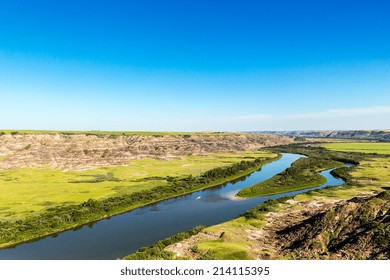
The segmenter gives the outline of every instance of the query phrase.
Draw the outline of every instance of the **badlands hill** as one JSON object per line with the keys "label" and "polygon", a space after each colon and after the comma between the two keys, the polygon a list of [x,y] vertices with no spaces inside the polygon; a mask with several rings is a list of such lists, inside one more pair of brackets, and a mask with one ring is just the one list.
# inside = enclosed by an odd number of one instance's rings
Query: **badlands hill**
{"label": "badlands hill", "polygon": [[194,133],[184,134],[176,133],[172,134],[166,133],[137,133],[81,133],[47,132],[25,133],[9,132],[0,134],[0,169],[8,169],[48,165],[61,170],[84,170],[99,166],[119,165],[126,164],[128,160],[146,158],[151,158],[165,160],[190,155],[201,155],[209,153],[232,152],[247,150],[255,150],[263,147],[287,144],[294,141],[290,138],[281,136],[266,134],[224,133]]}
{"label": "badlands hill", "polygon": [[268,133],[276,135],[292,137],[317,138],[330,138],[332,139],[337,138],[341,139],[362,140],[368,140],[377,141],[390,142],[390,130],[357,130],[335,131],[319,131],[303,130],[301,131],[270,131],[252,132],[255,133]]}

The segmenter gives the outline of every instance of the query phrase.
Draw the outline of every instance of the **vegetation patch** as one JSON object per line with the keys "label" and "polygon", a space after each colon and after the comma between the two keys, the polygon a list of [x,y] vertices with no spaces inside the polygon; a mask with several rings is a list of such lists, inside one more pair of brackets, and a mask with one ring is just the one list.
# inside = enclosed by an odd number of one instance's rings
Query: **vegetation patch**
{"label": "vegetation patch", "polygon": [[198,226],[188,231],[183,232],[173,236],[160,241],[154,244],[149,247],[144,247],[134,253],[123,258],[123,259],[128,260],[166,260],[175,259],[174,253],[164,250],[168,246],[186,239],[202,231],[206,227],[202,226]]}
{"label": "vegetation patch", "polygon": [[102,174],[92,175],[82,175],[80,176],[87,177],[93,177],[89,179],[81,180],[69,181],[69,183],[98,183],[107,181],[116,182],[122,181],[118,178],[115,178],[113,173],[108,171],[106,175]]}
{"label": "vegetation patch", "polygon": [[248,260],[253,259],[247,254],[248,248],[244,243],[238,242],[226,242],[222,239],[218,239],[220,240],[204,242],[197,247],[197,250],[201,252],[201,257],[198,259],[207,260]]}
{"label": "vegetation patch", "polygon": [[390,154],[390,143],[331,143],[327,144],[323,144],[322,146],[330,150],[336,151],[351,152],[369,153],[374,154]]}

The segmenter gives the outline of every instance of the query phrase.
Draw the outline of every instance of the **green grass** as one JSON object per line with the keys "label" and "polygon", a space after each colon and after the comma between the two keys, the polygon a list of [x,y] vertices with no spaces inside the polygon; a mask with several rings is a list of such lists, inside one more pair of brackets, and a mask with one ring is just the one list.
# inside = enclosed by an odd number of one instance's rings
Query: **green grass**
{"label": "green grass", "polygon": [[198,226],[188,231],[183,232],[173,236],[160,241],[154,244],[149,247],[144,247],[134,253],[123,258],[125,260],[160,260],[175,259],[174,254],[171,252],[163,250],[168,246],[175,243],[179,242],[192,236],[204,229],[204,226]]}
{"label": "green grass", "polygon": [[332,138],[326,138],[316,137],[312,138],[309,137],[305,138],[311,141],[318,142],[336,143],[358,143],[362,142],[366,143],[367,141],[368,140],[352,139]]}
{"label": "green grass", "polygon": [[248,255],[247,250],[248,252],[248,247],[242,242],[226,242],[222,239],[212,241],[206,241],[198,245],[197,250],[203,253],[202,259],[225,260],[251,260],[252,258]]}
{"label": "green grass", "polygon": [[[262,157],[275,157],[277,154],[247,152],[238,154],[212,154],[208,156],[188,156],[181,159],[168,160],[143,159],[130,161],[127,166],[120,166],[102,167],[84,171],[66,171],[54,170],[48,166],[43,166],[39,168],[27,168],[8,170],[0,170],[0,219],[6,220],[23,218],[27,215],[44,210],[51,207],[63,205],[76,204],[92,199],[102,199],[107,197],[128,194],[167,185],[167,176],[179,178],[191,175],[196,176],[206,171],[217,167],[226,166],[251,158]],[[115,180],[110,180],[107,175],[111,173]]]}
{"label": "green grass", "polygon": [[336,151],[351,152],[371,153],[384,154],[390,154],[390,143],[332,143],[328,144],[323,144],[322,146],[330,150]]}
{"label": "green grass", "polygon": [[388,157],[386,158],[376,158],[371,160],[367,160],[361,161],[361,163],[355,170],[351,175],[363,184],[363,185],[381,187],[390,186],[390,158]]}

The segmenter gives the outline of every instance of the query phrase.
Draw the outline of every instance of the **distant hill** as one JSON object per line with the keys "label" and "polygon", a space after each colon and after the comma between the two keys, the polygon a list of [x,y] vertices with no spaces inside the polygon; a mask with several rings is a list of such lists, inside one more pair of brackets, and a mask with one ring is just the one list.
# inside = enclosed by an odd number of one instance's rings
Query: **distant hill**
{"label": "distant hill", "polygon": [[259,131],[249,132],[255,134],[259,133],[260,134],[273,134],[281,136],[297,137],[310,138],[335,138],[346,139],[367,140],[382,141],[386,142],[390,142],[390,130],[356,130],[334,131],[330,130],[326,131],[303,130],[301,131]]}

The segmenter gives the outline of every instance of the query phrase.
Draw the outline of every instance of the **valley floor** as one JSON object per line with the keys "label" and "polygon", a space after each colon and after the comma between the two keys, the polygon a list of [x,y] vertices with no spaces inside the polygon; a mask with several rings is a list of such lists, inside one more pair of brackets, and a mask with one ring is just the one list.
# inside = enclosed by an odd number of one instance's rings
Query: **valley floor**
{"label": "valley floor", "polygon": [[[330,187],[317,191],[313,191],[293,197],[269,201],[249,211],[241,217],[221,224],[205,228],[198,233],[184,240],[166,247],[165,251],[172,253],[171,257],[175,258],[196,259],[390,259],[390,179],[390,157],[386,155],[379,155],[359,153],[336,153],[333,157],[344,157],[360,161],[359,165],[349,170],[344,168],[340,170],[338,175],[346,179],[347,183],[340,187]],[[300,151],[311,153],[317,148],[304,148]],[[370,152],[372,147],[368,147]]]}

